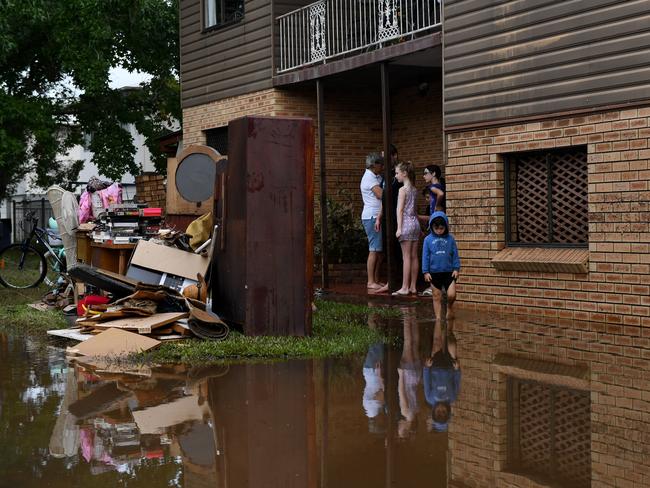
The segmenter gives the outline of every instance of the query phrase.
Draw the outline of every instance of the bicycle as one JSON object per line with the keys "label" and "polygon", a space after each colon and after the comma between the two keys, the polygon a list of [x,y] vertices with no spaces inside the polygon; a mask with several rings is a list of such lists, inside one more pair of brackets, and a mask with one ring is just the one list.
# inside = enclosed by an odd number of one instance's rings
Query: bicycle
{"label": "bicycle", "polygon": [[[47,229],[38,227],[38,219],[33,211],[29,211],[20,225],[23,231],[25,222],[32,222],[32,227],[29,233],[21,243],[14,243],[0,250],[0,284],[9,288],[20,289],[37,287],[42,281],[48,286],[58,288],[62,285],[68,286],[71,282],[67,275],[65,258],[62,248],[58,248],[49,244],[50,234]],[[31,243],[35,240],[40,249]]]}

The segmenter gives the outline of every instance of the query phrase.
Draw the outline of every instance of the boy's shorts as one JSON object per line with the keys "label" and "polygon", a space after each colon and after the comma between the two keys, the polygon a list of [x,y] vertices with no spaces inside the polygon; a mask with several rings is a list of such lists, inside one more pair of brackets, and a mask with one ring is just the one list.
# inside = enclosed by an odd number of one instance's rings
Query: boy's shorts
{"label": "boy's shorts", "polygon": [[450,285],[456,280],[452,276],[452,272],[443,272],[439,273],[431,273],[431,284],[439,290],[443,289],[448,290]]}
{"label": "boy's shorts", "polygon": [[377,218],[373,217],[369,219],[362,219],[362,223],[366,233],[368,239],[369,249],[370,252],[383,252],[383,246],[381,230],[378,232],[375,231],[375,224]]}

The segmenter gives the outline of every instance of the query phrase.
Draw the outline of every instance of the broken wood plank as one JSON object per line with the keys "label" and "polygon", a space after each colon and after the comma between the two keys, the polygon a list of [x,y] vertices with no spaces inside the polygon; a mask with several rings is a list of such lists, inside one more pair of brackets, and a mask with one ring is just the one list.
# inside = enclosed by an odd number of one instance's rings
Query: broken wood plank
{"label": "broken wood plank", "polygon": [[104,322],[91,324],[93,328],[101,330],[114,328],[137,332],[139,334],[149,334],[157,328],[176,321],[177,320],[187,317],[188,314],[184,312],[172,312],[168,313],[159,313],[146,317],[131,317]]}

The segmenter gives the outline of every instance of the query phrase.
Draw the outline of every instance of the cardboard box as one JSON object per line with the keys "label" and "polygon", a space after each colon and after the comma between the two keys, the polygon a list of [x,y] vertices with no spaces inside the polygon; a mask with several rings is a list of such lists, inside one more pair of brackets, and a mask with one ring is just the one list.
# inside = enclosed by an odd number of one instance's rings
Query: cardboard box
{"label": "cardboard box", "polygon": [[164,245],[155,244],[149,241],[140,240],[137,245],[130,260],[126,276],[143,282],[153,284],[163,284],[179,291],[190,284],[197,284],[197,274],[206,275],[210,262],[210,258]]}

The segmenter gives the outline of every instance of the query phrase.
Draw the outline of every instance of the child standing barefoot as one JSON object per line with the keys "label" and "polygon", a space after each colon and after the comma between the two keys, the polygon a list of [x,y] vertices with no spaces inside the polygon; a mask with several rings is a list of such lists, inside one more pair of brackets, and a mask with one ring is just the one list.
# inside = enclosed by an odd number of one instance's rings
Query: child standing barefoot
{"label": "child standing barefoot", "polygon": [[458,277],[460,268],[460,260],[456,243],[454,237],[449,233],[447,217],[444,212],[436,211],[430,216],[430,228],[431,232],[425,239],[423,245],[422,268],[425,280],[433,285],[433,304],[436,322],[441,320],[442,300],[442,288],[447,289],[447,320],[454,318],[453,306],[456,297],[455,282]]}
{"label": "child standing barefoot", "polygon": [[418,269],[418,261],[417,248],[420,232],[420,227],[415,209],[417,190],[412,183],[415,179],[414,169],[411,163],[398,163],[395,171],[396,179],[404,186],[399,189],[397,207],[397,227],[396,236],[399,240],[403,256],[403,279],[401,288],[393,293],[393,295],[402,295],[415,294]]}

